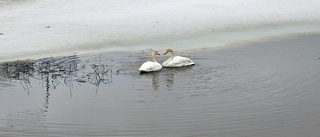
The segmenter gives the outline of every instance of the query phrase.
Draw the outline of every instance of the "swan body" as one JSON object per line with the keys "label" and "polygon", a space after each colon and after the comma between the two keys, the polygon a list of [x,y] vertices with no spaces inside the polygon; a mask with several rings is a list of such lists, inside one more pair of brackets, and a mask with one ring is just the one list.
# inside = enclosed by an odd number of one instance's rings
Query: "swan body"
{"label": "swan body", "polygon": [[174,53],[172,49],[170,48],[168,49],[167,49],[165,53],[164,54],[164,55],[170,52],[171,52],[171,57],[162,64],[163,67],[180,67],[194,65],[195,63],[190,59],[185,57],[179,56],[174,56]]}
{"label": "swan body", "polygon": [[155,51],[154,51],[152,55],[153,61],[148,61],[142,64],[140,68],[139,69],[140,72],[147,72],[160,71],[162,69],[162,65],[155,60],[155,55],[160,55],[159,52]]}

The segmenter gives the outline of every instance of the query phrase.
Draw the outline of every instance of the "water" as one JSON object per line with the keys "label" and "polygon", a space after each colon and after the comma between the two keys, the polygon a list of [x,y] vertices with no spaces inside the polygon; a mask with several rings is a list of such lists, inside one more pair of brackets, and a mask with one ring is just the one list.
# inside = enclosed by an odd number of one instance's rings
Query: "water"
{"label": "water", "polygon": [[[320,99],[318,94],[319,84],[319,35],[291,35],[298,33],[314,33],[320,31],[319,0],[267,1],[238,1],[234,0],[220,1],[127,1],[109,1],[97,0],[89,2],[84,0],[57,1],[37,0],[0,0],[0,65],[0,136],[171,136],[256,136],[260,137],[279,136],[286,137],[319,136]],[[191,58],[196,64],[195,66],[173,69],[164,68],[161,72],[139,75],[138,68],[143,62],[151,59],[151,49],[156,49],[163,53],[168,46],[176,50],[176,54]],[[240,45],[243,41],[266,40],[245,45]],[[169,56],[156,57],[159,62],[165,61]],[[281,41],[270,41],[275,38]]]}
{"label": "water", "polygon": [[320,21],[320,2],[315,0],[300,0],[268,1],[266,0],[257,2],[248,0],[244,1],[228,0],[223,2],[210,0],[192,1],[129,1],[97,0],[90,2],[83,0],[60,1],[34,0],[17,1],[13,0],[2,0],[0,3],[0,34],[0,57],[0,61],[11,61],[19,59],[37,59],[44,57],[67,55],[79,55],[91,53],[110,51],[135,51],[149,49],[149,48],[161,50],[165,49],[169,47],[179,50],[189,50],[213,47],[222,46],[249,40],[259,39],[271,36],[305,32],[318,32],[320,29],[319,25]]}
{"label": "water", "polygon": [[[1,88],[0,134],[4,136],[125,136],[235,136],[243,137],[248,136],[266,137],[273,136],[293,137],[306,136],[318,136],[320,127],[319,118],[320,111],[319,78],[319,48],[319,35],[304,35],[306,36],[292,37],[280,41],[258,42],[243,46],[239,45],[232,47],[196,52],[176,52],[176,54],[191,58],[197,64],[194,66],[169,69],[165,68],[159,72],[140,75],[138,69],[143,62],[150,59],[151,51],[137,52],[117,52],[86,56],[73,56],[58,58],[51,58],[25,62],[14,62],[1,64]],[[161,56],[156,58],[160,62],[165,61],[169,56]]]}

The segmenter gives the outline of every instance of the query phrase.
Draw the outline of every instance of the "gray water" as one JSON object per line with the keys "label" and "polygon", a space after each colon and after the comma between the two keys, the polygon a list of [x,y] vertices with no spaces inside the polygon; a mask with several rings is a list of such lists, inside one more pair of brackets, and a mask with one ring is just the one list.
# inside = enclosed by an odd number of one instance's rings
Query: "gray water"
{"label": "gray water", "polygon": [[[203,51],[185,52],[176,51],[176,54],[188,57],[194,61],[197,65],[181,68],[165,68],[159,72],[144,74],[139,74],[138,68],[145,60],[151,60],[151,51],[147,50],[136,53],[113,52],[84,56],[75,56],[56,58],[48,58],[34,61],[30,60],[2,63],[0,77],[0,135],[13,137],[20,136],[174,136],[204,136],[245,137],[249,136],[262,137],[278,136],[285,137],[320,136],[320,84],[320,60],[315,57],[320,56],[320,35],[304,35],[273,41],[255,42],[250,44],[230,46]],[[156,59],[163,63],[170,55],[161,56]]]}

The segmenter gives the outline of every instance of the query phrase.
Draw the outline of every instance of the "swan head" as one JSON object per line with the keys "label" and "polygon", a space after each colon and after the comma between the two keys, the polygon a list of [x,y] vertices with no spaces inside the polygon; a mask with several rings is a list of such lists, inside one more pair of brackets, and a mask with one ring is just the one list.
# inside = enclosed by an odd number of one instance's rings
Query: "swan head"
{"label": "swan head", "polygon": [[172,52],[174,51],[170,48],[168,48],[164,54],[165,55],[170,52]]}
{"label": "swan head", "polygon": [[154,51],[154,55],[159,55],[161,54],[157,51]]}

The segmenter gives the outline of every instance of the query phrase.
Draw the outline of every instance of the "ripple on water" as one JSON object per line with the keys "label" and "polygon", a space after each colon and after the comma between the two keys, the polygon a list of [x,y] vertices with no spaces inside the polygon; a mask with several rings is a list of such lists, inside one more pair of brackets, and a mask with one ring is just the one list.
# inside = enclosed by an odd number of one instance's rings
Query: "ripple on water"
{"label": "ripple on water", "polygon": [[[317,37],[304,37],[297,40],[290,40],[290,44],[280,41],[276,42],[254,43],[246,46],[226,48],[195,52],[191,54],[187,52],[177,54],[191,58],[197,64],[193,66],[180,68],[164,68],[159,72],[143,74],[139,74],[138,69],[143,62],[150,59],[149,53],[108,53],[95,56],[62,58],[58,60],[43,59],[41,63],[35,63],[36,66],[55,66],[63,70],[70,69],[70,64],[77,64],[76,70],[72,68],[72,72],[59,75],[55,70],[39,74],[40,67],[29,68],[29,73],[19,72],[20,76],[30,76],[30,92],[24,91],[19,82],[21,77],[13,77],[16,73],[9,73],[5,71],[0,72],[2,78],[9,87],[1,87],[2,98],[0,102],[5,100],[7,106],[2,107],[12,110],[10,115],[0,114],[1,123],[6,120],[20,127],[8,127],[6,132],[10,133],[26,127],[30,131],[20,130],[20,132],[30,135],[56,134],[57,130],[64,135],[95,136],[101,135],[120,136],[245,136],[278,136],[315,135],[319,129],[320,97],[318,92],[320,79],[319,73],[320,62],[312,56],[320,53],[320,50],[317,45],[310,45],[310,39],[320,39]],[[85,78],[79,85],[77,79],[83,76],[89,76],[93,73],[100,75],[104,67],[111,68],[107,78],[109,81],[100,85]],[[2,64],[1,70],[7,70],[17,66]],[[168,57],[157,57],[158,62],[163,62]],[[16,118],[30,116],[24,122]],[[55,85],[52,81],[54,77],[61,82]],[[35,127],[45,125],[42,131],[36,130]],[[40,115],[40,111],[30,112],[35,109],[47,111]],[[33,120],[41,120],[38,124],[31,125]],[[33,95],[37,95],[38,100],[33,99]],[[45,82],[49,80],[49,89]],[[99,64],[107,64],[107,66],[99,66]],[[97,63],[97,66],[90,66]],[[300,45],[304,45],[303,50]]]}

